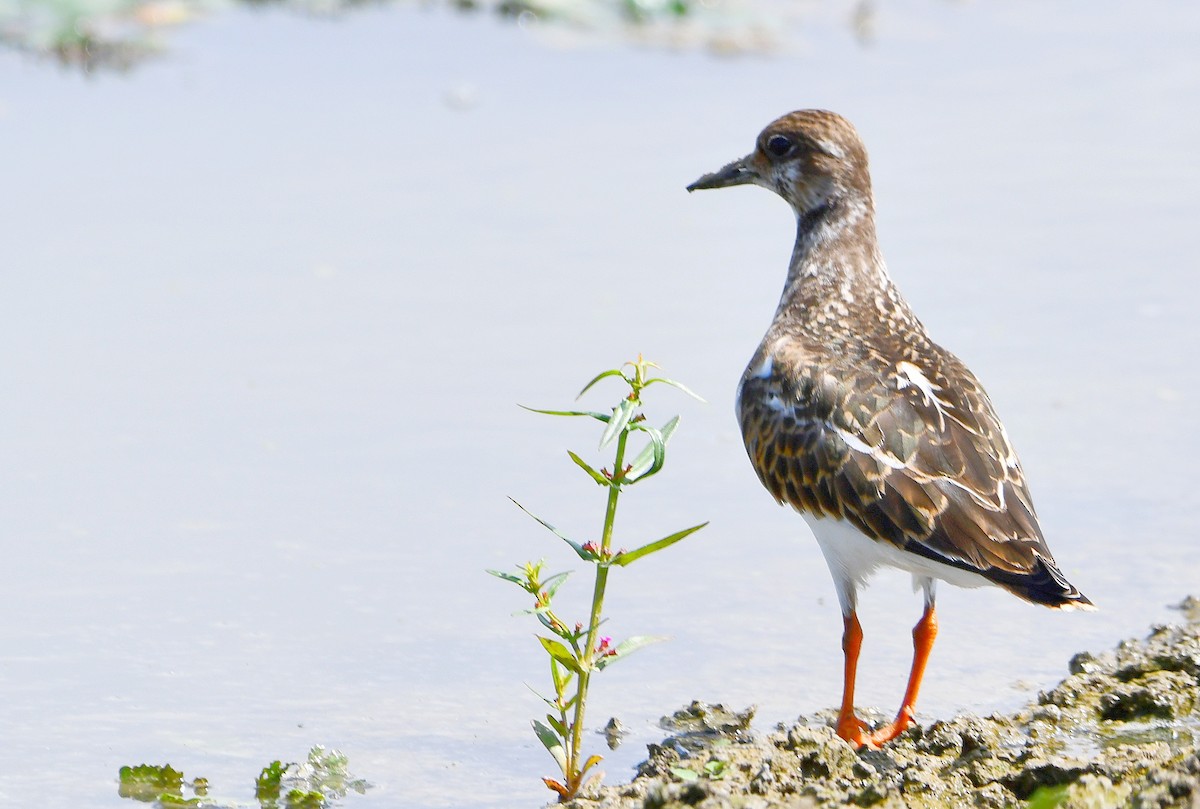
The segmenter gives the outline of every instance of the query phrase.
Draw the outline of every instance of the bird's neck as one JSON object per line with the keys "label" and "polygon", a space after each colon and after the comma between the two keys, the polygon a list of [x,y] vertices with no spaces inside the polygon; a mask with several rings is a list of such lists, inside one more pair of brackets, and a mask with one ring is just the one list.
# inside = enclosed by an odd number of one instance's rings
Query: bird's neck
{"label": "bird's neck", "polygon": [[842,322],[855,313],[871,318],[880,307],[904,309],[890,314],[908,314],[907,307],[891,282],[877,243],[873,203],[868,197],[837,197],[797,215],[798,230],[788,275],[776,315],[776,321],[814,325],[832,326]]}

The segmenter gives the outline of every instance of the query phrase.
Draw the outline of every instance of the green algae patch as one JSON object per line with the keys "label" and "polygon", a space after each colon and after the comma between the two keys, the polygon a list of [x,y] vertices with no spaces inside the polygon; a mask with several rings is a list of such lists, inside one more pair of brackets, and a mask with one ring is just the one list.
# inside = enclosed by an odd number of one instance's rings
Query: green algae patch
{"label": "green algae patch", "polygon": [[1192,809],[1200,805],[1200,600],[1189,598],[1179,606],[1183,624],[1153,627],[1149,635],[1098,654],[1082,652],[1070,660],[1067,678],[1015,713],[960,717],[914,726],[881,750],[855,750],[835,735],[836,711],[824,711],[763,733],[750,730],[752,710],[740,713],[696,702],[662,721],[671,736],[648,747],[649,755],[630,784],[603,788],[595,798],[570,802],[572,809],[799,809],[803,807],[881,807],[885,809],[943,809],[950,806],[995,809],[1104,809],[1134,805],[1142,809]]}
{"label": "green algae patch", "polygon": [[[187,782],[183,773],[175,769],[168,764],[162,765],[141,764],[136,766],[125,766],[120,768],[118,775],[118,794],[122,797],[148,803],[154,803],[160,806],[199,806],[203,797],[207,794],[207,779],[199,778]],[[194,797],[185,797],[184,789],[191,791]]]}
{"label": "green algae patch", "polygon": [[226,799],[209,799],[209,781],[204,778],[187,779],[184,773],[168,765],[142,765],[121,767],[118,774],[118,795],[158,807],[221,807],[225,809],[242,806],[264,809],[325,809],[350,794],[363,794],[370,787],[367,782],[352,775],[348,767],[348,757],[336,750],[330,750],[318,745],[311,749],[305,761],[286,763],[276,760],[262,768],[255,781],[255,804],[242,804]]}

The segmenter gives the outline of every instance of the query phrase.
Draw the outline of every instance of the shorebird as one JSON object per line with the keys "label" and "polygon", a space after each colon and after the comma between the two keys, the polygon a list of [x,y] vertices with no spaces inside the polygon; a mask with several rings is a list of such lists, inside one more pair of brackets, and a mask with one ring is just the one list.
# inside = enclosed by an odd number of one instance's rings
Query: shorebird
{"label": "shorebird", "polygon": [[[962,361],[932,341],[890,278],[877,243],[867,152],[854,127],[837,113],[805,109],[780,117],[760,132],[753,153],[691,183],[688,191],[752,184],[774,191],[792,206],[798,220],[798,232],[784,288],[772,322],[740,381],[736,409],[749,459],[763,484],[779,503],[795,507],[809,524],[831,571],[843,617],[844,689],[835,732],[856,747],[876,747],[895,738],[914,721],[915,703],[936,634],[935,585],[938,579],[963,588],[995,584],[1029,602],[1063,610],[1095,608],[1061,573],[1043,537],[1019,461],[983,387]],[[924,597],[924,611],[913,631],[914,654],[904,697],[895,720],[874,730],[854,714],[854,685],[863,631],[856,615],[858,590],[883,565],[909,571]]]}

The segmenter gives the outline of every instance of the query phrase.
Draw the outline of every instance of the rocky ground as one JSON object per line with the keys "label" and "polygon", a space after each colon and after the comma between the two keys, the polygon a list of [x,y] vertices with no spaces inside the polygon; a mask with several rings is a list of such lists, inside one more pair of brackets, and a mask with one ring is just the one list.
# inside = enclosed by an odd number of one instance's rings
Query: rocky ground
{"label": "rocky ground", "polygon": [[1178,807],[1200,809],[1200,599],[1191,596],[1180,605],[1182,623],[1154,628],[1145,640],[1129,640],[1102,654],[1078,653],[1069,663],[1070,676],[1015,714],[984,717],[963,716],[912,728],[881,750],[854,750],[832,733],[833,713],[819,714],[761,735],[750,732],[751,711],[737,712],[697,702],[663,720],[671,735],[651,748],[632,783],[604,788],[592,798],[573,801],[570,809],[677,809],[681,807],[748,809],[839,806],[910,807],[1030,807],[1034,809],[1105,809],[1109,807]]}

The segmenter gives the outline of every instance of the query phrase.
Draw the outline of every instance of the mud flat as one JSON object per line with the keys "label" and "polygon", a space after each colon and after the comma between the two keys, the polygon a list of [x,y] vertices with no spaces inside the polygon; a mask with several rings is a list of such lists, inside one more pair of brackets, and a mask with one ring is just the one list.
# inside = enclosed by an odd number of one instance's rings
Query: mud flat
{"label": "mud flat", "polygon": [[903,807],[1030,807],[1034,809],[1105,809],[1110,806],[1200,808],[1200,599],[1191,596],[1179,605],[1181,623],[1154,627],[1145,639],[1123,641],[1112,651],[1076,654],[1069,663],[1070,676],[1012,715],[964,716],[913,727],[881,750],[854,750],[833,734],[834,713],[825,711],[763,734],[750,731],[753,709],[738,712],[696,701],[662,721],[671,735],[649,748],[649,755],[630,784],[605,787],[592,798],[573,801],[571,809],[676,809],[680,807],[755,809],[840,806]]}

